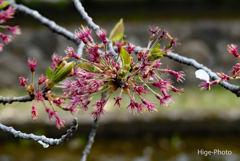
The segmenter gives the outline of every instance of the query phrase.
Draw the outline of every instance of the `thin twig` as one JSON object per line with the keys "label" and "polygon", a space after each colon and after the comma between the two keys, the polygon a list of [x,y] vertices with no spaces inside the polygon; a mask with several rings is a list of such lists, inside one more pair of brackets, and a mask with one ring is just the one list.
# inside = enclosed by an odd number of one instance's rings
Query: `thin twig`
{"label": "thin twig", "polygon": [[80,42],[80,41],[76,39],[76,35],[73,33],[69,31],[63,27],[62,27],[58,25],[53,21],[43,16],[37,11],[29,8],[23,5],[14,3],[11,3],[10,6],[17,9],[17,10],[22,12],[33,17],[35,19],[39,21],[44,25],[45,25],[54,32],[55,32],[69,39],[77,44],[81,43]]}
{"label": "thin twig", "polygon": [[[88,142],[83,151],[82,152],[82,156],[80,160],[81,161],[86,161],[87,157],[87,156],[90,152],[92,145],[93,144],[97,129],[98,125],[98,121],[100,117],[100,113],[99,116],[99,117],[94,120],[92,124],[92,128],[88,138]],[[101,101],[104,97],[105,99],[106,93],[106,92],[103,92],[101,95]]]}
{"label": "thin twig", "polygon": [[[174,60],[180,63],[185,64],[191,66],[192,66],[197,69],[201,69],[207,72],[213,81],[214,80],[220,80],[216,73],[212,72],[211,69],[208,68],[202,64],[198,63],[196,60],[188,58],[172,52],[169,52],[168,55],[164,55],[164,56]],[[237,97],[240,97],[240,86],[238,86],[231,84],[227,82],[220,82],[219,84],[225,88],[226,89],[231,91],[232,93],[236,94]],[[144,50],[146,49],[139,46],[137,46],[134,50],[136,54],[139,51]],[[117,47],[116,47],[113,49],[117,50]]]}
{"label": "thin twig", "polygon": [[[85,10],[80,1],[78,0],[73,0],[74,4],[76,8],[82,16],[83,19],[87,22],[88,26],[92,28],[95,32],[101,32],[100,27],[96,24],[94,23],[92,19]],[[116,59],[118,55],[117,54],[114,50],[113,47],[112,40],[111,42],[108,38],[107,40],[107,45],[109,54],[111,54],[115,57],[113,58]]]}
{"label": "thin twig", "polygon": [[0,129],[6,132],[8,132],[12,134],[16,137],[18,137],[24,139],[31,139],[35,141],[40,143],[44,143],[48,145],[53,145],[53,146],[57,145],[61,145],[66,142],[67,142],[70,137],[72,136],[73,132],[77,130],[78,125],[77,118],[74,118],[72,123],[70,124],[70,128],[68,129],[66,134],[62,135],[60,139],[47,138],[46,136],[42,135],[43,136],[38,136],[31,133],[31,134],[22,133],[21,131],[18,131],[13,128],[14,127],[9,127],[4,125],[0,123]]}
{"label": "thin twig", "polygon": [[14,97],[4,97],[0,96],[0,103],[3,103],[5,105],[7,103],[12,104],[10,103],[17,102],[25,102],[32,101],[34,99],[34,95],[30,96],[31,95],[24,95],[26,96]]}
{"label": "thin twig", "polygon": [[98,120],[97,118],[93,121],[92,126],[92,128],[88,138],[88,142],[83,151],[82,152],[82,156],[80,160],[81,161],[86,161],[87,157],[87,156],[90,152],[92,145],[93,144],[97,129],[98,125]]}

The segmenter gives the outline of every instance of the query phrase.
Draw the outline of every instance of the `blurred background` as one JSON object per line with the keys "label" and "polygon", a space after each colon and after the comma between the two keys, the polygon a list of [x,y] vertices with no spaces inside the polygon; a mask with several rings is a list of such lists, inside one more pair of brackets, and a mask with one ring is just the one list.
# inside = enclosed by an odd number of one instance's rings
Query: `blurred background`
{"label": "blurred background", "polygon": [[[240,139],[239,100],[235,95],[219,86],[213,86],[210,91],[200,91],[198,85],[201,81],[195,78],[195,68],[183,65],[163,57],[162,61],[164,69],[168,63],[170,68],[179,71],[184,71],[186,75],[184,83],[174,83],[177,88],[184,88],[185,92],[182,96],[174,94],[175,103],[168,108],[158,107],[158,112],[152,113],[144,113],[137,116],[130,113],[126,107],[130,101],[126,98],[120,109],[113,107],[114,102],[111,98],[106,107],[107,113],[100,120],[95,142],[88,158],[89,161],[149,161],[154,160],[175,161],[240,161],[240,147],[238,143]],[[148,27],[158,26],[168,31],[170,35],[177,38],[181,45],[175,48],[174,52],[187,57],[192,58],[216,72],[222,71],[227,74],[238,61],[231,55],[227,53],[227,45],[232,43],[240,46],[240,13],[239,9],[240,1],[236,0],[83,0],[82,3],[88,13],[98,25],[110,32],[114,25],[123,17],[124,21],[126,40],[136,45],[146,47],[149,34]],[[27,58],[36,58],[39,65],[36,69],[36,78],[46,71],[47,67],[51,65],[51,54],[56,53],[64,56],[64,50],[69,46],[77,49],[76,45],[62,36],[54,33],[31,17],[17,11],[14,19],[8,21],[8,25],[19,25],[23,35],[16,36],[13,42],[6,46],[0,54],[0,96],[19,96],[28,94],[19,85],[18,78],[23,75],[30,79],[31,75],[27,62]],[[91,127],[92,118],[86,113],[79,112],[77,116],[79,121],[79,128],[71,140],[60,147],[51,147],[44,149],[38,144],[32,141],[17,139],[12,135],[0,131],[0,161],[27,161],[31,160],[38,161],[68,161],[79,160],[83,149],[86,144]],[[41,104],[36,105],[39,115],[37,121],[33,121],[31,117],[31,110],[32,102],[0,105],[0,122],[25,132],[57,138],[65,133],[73,117],[70,113],[59,110],[60,117],[66,121],[66,129],[57,130],[54,123],[50,121]],[[76,10],[71,0],[16,0],[17,3],[21,3],[33,9],[37,10],[43,15],[69,30],[73,32],[82,25],[87,25]],[[197,151],[202,149],[211,151],[215,149],[232,151],[232,155],[213,155],[205,157],[197,154]],[[160,102],[151,95],[144,97],[149,101]],[[232,81],[235,85],[240,85],[239,81]]]}

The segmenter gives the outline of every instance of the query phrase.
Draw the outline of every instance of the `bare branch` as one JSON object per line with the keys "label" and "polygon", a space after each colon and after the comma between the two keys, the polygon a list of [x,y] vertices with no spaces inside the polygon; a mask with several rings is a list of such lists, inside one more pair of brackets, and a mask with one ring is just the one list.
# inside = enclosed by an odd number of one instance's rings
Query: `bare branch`
{"label": "bare branch", "polygon": [[4,97],[0,96],[0,103],[3,103],[5,105],[7,103],[12,104],[10,103],[17,102],[25,102],[32,101],[34,99],[34,95],[30,96],[31,95],[24,95],[26,96],[14,97]]}
{"label": "bare branch", "polygon": [[82,152],[82,156],[80,160],[81,161],[86,161],[87,157],[87,156],[90,152],[92,145],[93,144],[97,129],[98,125],[98,119],[95,119],[92,124],[92,128],[90,133],[89,136],[87,145],[86,145],[84,150]]}
{"label": "bare branch", "polygon": [[[82,156],[80,160],[81,161],[86,161],[87,157],[87,156],[90,152],[92,145],[93,144],[97,129],[98,125],[98,121],[100,117],[100,113],[99,115],[99,118],[97,118],[93,121],[92,126],[92,128],[88,138],[88,142],[83,151],[82,152]],[[101,101],[104,97],[105,99],[106,93],[106,92],[103,92],[101,95]]]}
{"label": "bare branch", "polygon": [[44,143],[46,147],[46,143],[48,145],[61,145],[66,142],[67,142],[70,137],[72,136],[73,132],[77,130],[78,125],[77,118],[74,118],[73,122],[70,124],[70,128],[68,129],[66,134],[62,135],[60,139],[47,138],[46,136],[42,135],[43,136],[38,136],[31,133],[31,134],[22,133],[21,131],[18,131],[13,128],[14,127],[9,127],[4,125],[0,123],[0,129],[6,132],[8,132],[12,134],[16,137],[18,137],[24,139],[31,139],[35,141],[40,143],[40,144]]}
{"label": "bare branch", "polygon": [[78,54],[81,58],[83,54],[83,51],[85,44],[81,41],[82,42],[78,45],[77,54],[77,56]]}
{"label": "bare branch", "polygon": [[[198,63],[196,60],[185,57],[172,52],[169,52],[168,55],[164,55],[164,56],[174,60],[180,63],[185,64],[191,66],[192,66],[197,69],[201,69],[207,72],[213,81],[214,80],[220,80],[216,73],[212,72],[211,69],[208,68],[202,64]],[[227,82],[220,82],[219,84],[225,88],[225,89],[229,90],[233,93],[236,94],[237,97],[240,97],[240,86],[233,85]],[[144,50],[147,48],[143,48],[139,46],[138,46],[133,50],[137,53],[139,51]],[[114,47],[115,50],[117,50],[117,47]]]}
{"label": "bare branch", "polygon": [[[87,22],[88,26],[89,26],[96,32],[101,32],[100,29],[100,27],[93,22],[92,19],[85,10],[80,1],[78,0],[73,0],[74,4],[76,8],[82,16],[83,19]],[[107,40],[107,45],[109,52],[110,55],[111,53],[114,57],[115,60],[117,57],[117,53],[113,50],[113,46],[112,42],[108,39]]]}
{"label": "bare branch", "polygon": [[23,5],[14,3],[11,3],[10,6],[17,9],[17,10],[22,12],[33,17],[35,19],[39,21],[43,24],[50,28],[52,31],[57,33],[71,40],[77,44],[80,44],[80,41],[76,39],[76,35],[73,33],[69,31],[63,27],[62,27],[58,25],[53,21],[52,21],[47,18],[43,16],[37,11],[29,8]]}

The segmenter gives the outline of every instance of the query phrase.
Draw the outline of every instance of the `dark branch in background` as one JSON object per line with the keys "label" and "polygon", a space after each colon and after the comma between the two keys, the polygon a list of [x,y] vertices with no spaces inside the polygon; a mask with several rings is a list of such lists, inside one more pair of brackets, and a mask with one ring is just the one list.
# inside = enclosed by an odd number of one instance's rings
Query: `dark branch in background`
{"label": "dark branch in background", "polygon": [[25,96],[15,97],[4,97],[0,96],[0,103],[3,103],[5,105],[7,103],[12,104],[10,103],[17,102],[25,102],[32,101],[34,98],[34,96],[26,95]]}
{"label": "dark branch in background", "polygon": [[[90,152],[93,142],[94,144],[94,139],[95,137],[98,125],[98,121],[100,117],[100,113],[99,115],[99,118],[97,118],[93,121],[91,131],[88,138],[88,142],[83,151],[82,152],[82,156],[80,160],[81,161],[86,161],[87,157],[87,156]],[[107,92],[103,92],[101,95],[101,100],[106,97]]]}
{"label": "dark branch in background", "polygon": [[23,133],[20,131],[15,130],[13,127],[9,127],[4,125],[0,123],[0,129],[1,129],[6,132],[8,132],[12,134],[16,137],[18,137],[24,139],[31,139],[35,141],[36,141],[41,144],[46,148],[49,146],[47,145],[61,145],[66,142],[67,142],[70,137],[72,136],[73,132],[77,130],[78,125],[77,118],[74,118],[73,122],[70,124],[70,128],[68,129],[66,134],[61,136],[61,138],[59,139],[48,138],[43,135],[42,136],[38,136],[33,134],[29,134]]}
{"label": "dark branch in background", "polygon": [[[198,63],[196,60],[185,57],[172,52],[169,52],[168,55],[164,55],[164,56],[174,60],[180,63],[185,64],[191,66],[192,66],[198,70],[199,69],[201,69],[207,72],[213,81],[214,80],[220,80],[220,79],[217,75],[217,74],[213,72],[208,68],[202,64]],[[240,86],[233,85],[227,82],[220,82],[219,84],[225,88],[225,89],[229,90],[233,93],[236,94],[237,97],[240,97]],[[142,47],[138,46],[133,50],[137,53],[138,51],[145,50],[145,48],[140,48]],[[117,50],[117,48],[114,49]]]}
{"label": "dark branch in background", "polygon": [[10,6],[17,9],[17,10],[22,12],[33,17],[35,19],[39,21],[44,25],[48,26],[52,31],[57,33],[69,39],[77,44],[81,43],[80,42],[80,41],[76,39],[76,35],[73,33],[62,27],[58,25],[53,21],[48,19],[40,14],[39,13],[38,11],[31,9],[23,5],[14,3],[11,3]]}
{"label": "dark branch in background", "polygon": [[86,161],[87,157],[87,156],[90,152],[92,145],[93,144],[97,129],[98,125],[98,119],[95,119],[92,124],[91,132],[90,133],[88,138],[88,142],[83,151],[82,152],[82,156],[80,160],[81,161]]}
{"label": "dark branch in background", "polygon": [[[95,32],[99,32],[101,33],[100,27],[93,22],[91,17],[88,16],[88,13],[87,13],[79,0],[73,0],[74,4],[76,8],[82,16],[83,19],[87,22],[88,26],[92,28]],[[114,57],[115,60],[117,58],[117,54],[114,50],[112,45],[113,45],[111,41],[108,38],[107,41],[107,45],[109,54],[112,54]]]}

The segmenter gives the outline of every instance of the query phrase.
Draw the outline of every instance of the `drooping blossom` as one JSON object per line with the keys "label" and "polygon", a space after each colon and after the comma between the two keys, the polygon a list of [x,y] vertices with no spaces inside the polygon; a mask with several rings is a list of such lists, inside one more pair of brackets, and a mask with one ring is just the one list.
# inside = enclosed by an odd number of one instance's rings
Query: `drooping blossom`
{"label": "drooping blossom", "polygon": [[21,31],[19,27],[20,26],[16,26],[10,27],[12,26],[6,26],[7,29],[12,32],[13,36],[18,35],[22,34],[21,33]]}
{"label": "drooping blossom", "polygon": [[45,98],[43,96],[43,91],[39,92],[39,90],[36,90],[35,99],[36,97],[37,102],[45,100]]}
{"label": "drooping blossom", "polygon": [[36,106],[34,104],[32,107],[32,111],[31,112],[33,120],[36,120],[38,115],[37,111],[36,110]]}
{"label": "drooping blossom", "polygon": [[118,96],[119,97],[114,97],[115,102],[114,107],[116,104],[119,109],[121,104],[120,103],[120,102],[122,99],[122,98]]}

